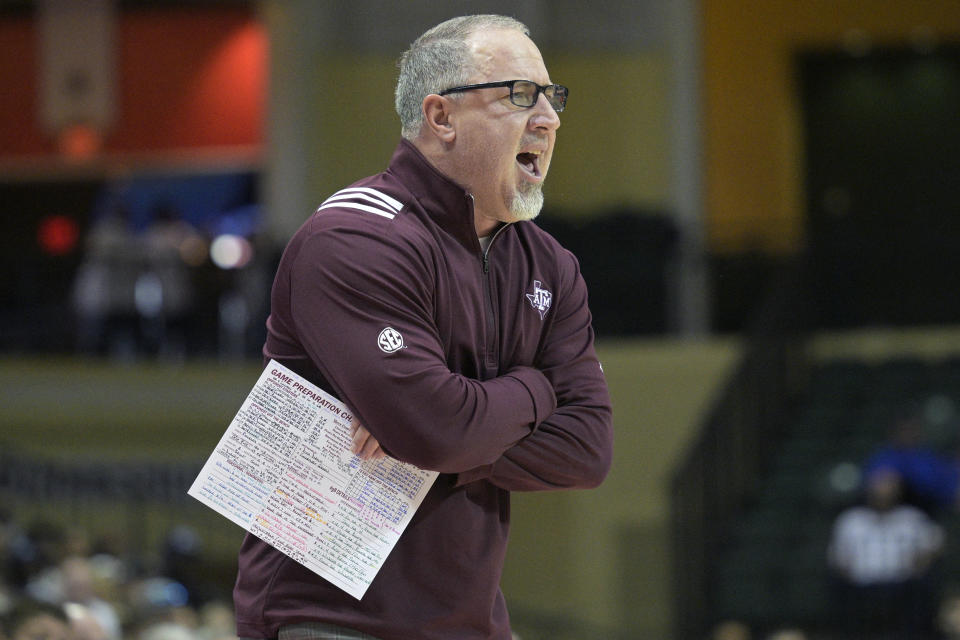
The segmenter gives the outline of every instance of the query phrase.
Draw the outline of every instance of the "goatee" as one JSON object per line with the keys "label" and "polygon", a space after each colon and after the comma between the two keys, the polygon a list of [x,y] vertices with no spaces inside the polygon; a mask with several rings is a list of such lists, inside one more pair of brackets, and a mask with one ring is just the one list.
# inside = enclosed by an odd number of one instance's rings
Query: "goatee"
{"label": "goatee", "polygon": [[516,191],[510,207],[512,215],[519,221],[531,220],[537,217],[541,210],[544,202],[544,199],[541,184],[523,183]]}

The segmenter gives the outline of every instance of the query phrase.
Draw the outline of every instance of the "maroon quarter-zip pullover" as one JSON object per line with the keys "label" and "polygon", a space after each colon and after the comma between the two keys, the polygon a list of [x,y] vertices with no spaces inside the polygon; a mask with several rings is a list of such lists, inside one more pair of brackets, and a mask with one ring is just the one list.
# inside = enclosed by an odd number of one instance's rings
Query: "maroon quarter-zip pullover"
{"label": "maroon quarter-zip pullover", "polygon": [[605,380],[595,353],[586,288],[575,257],[531,221],[501,226],[484,252],[475,233],[472,196],[433,167],[410,142],[401,141],[387,170],[331,195],[293,237],[282,256],[273,287],[264,357],[278,360],[344,401],[390,456],[441,473],[362,600],[357,600],[250,534],[242,544],[235,594],[239,636],[273,638],[282,625],[317,620],[356,629],[386,640],[510,640],[509,619],[499,584],[507,541],[510,491],[586,488],[598,486],[609,470],[612,452],[612,412]]}

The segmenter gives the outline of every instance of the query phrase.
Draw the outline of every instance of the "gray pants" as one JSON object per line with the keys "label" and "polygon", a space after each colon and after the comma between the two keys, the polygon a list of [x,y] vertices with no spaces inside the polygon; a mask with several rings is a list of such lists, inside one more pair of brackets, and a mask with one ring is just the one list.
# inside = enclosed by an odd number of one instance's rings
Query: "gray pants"
{"label": "gray pants", "polygon": [[[325,623],[315,622],[310,622],[286,626],[281,628],[278,635],[278,640],[378,640],[377,638],[361,632]],[[258,640],[247,638],[241,638],[238,640]]]}

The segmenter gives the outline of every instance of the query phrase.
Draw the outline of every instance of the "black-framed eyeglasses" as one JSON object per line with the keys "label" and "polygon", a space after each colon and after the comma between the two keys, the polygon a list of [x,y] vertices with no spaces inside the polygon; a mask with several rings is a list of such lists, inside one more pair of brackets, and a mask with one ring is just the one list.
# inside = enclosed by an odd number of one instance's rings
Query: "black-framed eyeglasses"
{"label": "black-framed eyeglasses", "polygon": [[557,84],[540,85],[532,81],[526,80],[511,80],[505,81],[473,84],[450,88],[438,93],[442,96],[452,93],[485,88],[504,87],[510,87],[509,98],[512,104],[524,108],[532,108],[536,103],[541,92],[545,95],[553,109],[558,113],[563,111],[569,94],[569,89],[565,86]]}

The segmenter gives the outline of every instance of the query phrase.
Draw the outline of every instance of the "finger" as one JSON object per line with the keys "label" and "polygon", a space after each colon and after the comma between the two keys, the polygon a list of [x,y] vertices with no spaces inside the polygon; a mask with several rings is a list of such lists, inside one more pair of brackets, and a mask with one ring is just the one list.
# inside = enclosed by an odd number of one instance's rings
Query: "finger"
{"label": "finger", "polygon": [[376,442],[376,446],[371,455],[371,459],[378,460],[387,456],[385,452],[376,439],[371,437],[374,442]]}
{"label": "finger", "polygon": [[357,455],[364,460],[377,459],[377,452],[381,451],[378,441],[370,435],[363,444],[361,450]]}
{"label": "finger", "polygon": [[355,454],[359,454],[370,435],[368,431],[359,423],[354,423],[351,427],[352,432],[351,435],[351,452]]}

